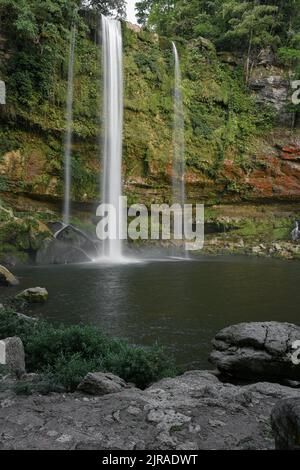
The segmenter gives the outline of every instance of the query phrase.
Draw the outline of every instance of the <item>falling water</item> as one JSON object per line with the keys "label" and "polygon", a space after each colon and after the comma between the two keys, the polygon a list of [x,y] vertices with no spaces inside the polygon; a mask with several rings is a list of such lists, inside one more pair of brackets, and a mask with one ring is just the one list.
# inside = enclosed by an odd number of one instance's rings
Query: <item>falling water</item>
{"label": "falling water", "polygon": [[73,93],[74,71],[74,57],[75,53],[76,31],[75,26],[72,30],[69,55],[68,76],[67,102],[66,115],[66,120],[67,124],[66,129],[64,149],[64,203],[63,220],[64,224],[68,225],[70,221],[70,210],[71,188],[71,150],[72,144],[73,122]]}
{"label": "falling water", "polygon": [[108,238],[104,243],[104,254],[111,262],[117,262],[122,260],[122,242],[120,234],[122,233],[122,212],[119,208],[119,201],[122,194],[122,141],[123,119],[123,74],[122,51],[122,38],[121,25],[119,21],[107,18],[102,14],[103,67],[103,106],[104,128],[103,169],[102,192],[102,203],[111,204],[115,209],[117,214],[115,226],[110,225],[111,232],[116,234],[116,239]]}
{"label": "falling water", "polygon": [[180,204],[183,209],[185,202],[185,149],[184,126],[184,115],[182,95],[182,91],[181,74],[179,56],[175,43],[172,42],[175,61],[175,75],[174,98],[174,119],[173,142],[174,153],[173,160],[173,179],[172,183],[173,195],[173,204]]}

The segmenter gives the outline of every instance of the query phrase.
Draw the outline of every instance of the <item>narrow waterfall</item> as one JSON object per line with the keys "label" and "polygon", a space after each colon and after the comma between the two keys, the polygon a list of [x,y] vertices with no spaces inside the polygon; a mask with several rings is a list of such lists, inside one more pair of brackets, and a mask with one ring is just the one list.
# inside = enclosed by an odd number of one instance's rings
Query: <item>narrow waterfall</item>
{"label": "narrow waterfall", "polygon": [[[122,143],[123,121],[123,68],[122,45],[122,36],[121,25],[119,21],[107,18],[102,14],[103,86],[103,115],[104,133],[103,156],[103,172],[101,202],[112,205],[115,209],[116,213],[116,217],[115,224],[110,224],[110,233],[113,235],[104,241],[104,255],[109,261],[116,262],[122,260],[122,239],[121,241],[123,211],[119,209],[119,202],[122,195]],[[115,239],[112,239],[114,235],[116,235]]]}
{"label": "narrow waterfall", "polygon": [[63,221],[67,226],[70,222],[70,211],[71,189],[71,165],[72,145],[73,123],[73,106],[74,64],[76,33],[76,28],[73,26],[71,37],[69,54],[68,77],[67,99],[66,114],[66,128],[64,148],[64,200]]}
{"label": "narrow waterfall", "polygon": [[180,204],[183,209],[185,202],[185,148],[184,125],[184,114],[182,94],[182,85],[180,63],[178,52],[175,43],[172,41],[175,64],[175,75],[174,98],[174,117],[173,140],[173,149],[174,153],[173,158],[173,176],[172,180],[173,198],[173,204]]}

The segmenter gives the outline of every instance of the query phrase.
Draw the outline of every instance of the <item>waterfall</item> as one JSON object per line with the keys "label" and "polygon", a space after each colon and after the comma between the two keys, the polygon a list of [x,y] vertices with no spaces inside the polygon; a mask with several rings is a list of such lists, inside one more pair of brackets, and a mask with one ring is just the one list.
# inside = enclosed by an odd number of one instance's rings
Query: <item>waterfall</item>
{"label": "waterfall", "polygon": [[68,77],[67,99],[66,114],[66,128],[64,148],[64,201],[63,220],[64,224],[68,225],[70,221],[70,210],[71,188],[71,154],[73,127],[73,103],[74,61],[75,51],[76,33],[76,29],[77,28],[73,27],[71,37],[69,54]]}
{"label": "waterfall", "polygon": [[174,98],[174,116],[173,139],[173,147],[174,151],[173,160],[173,175],[172,179],[173,203],[180,204],[183,210],[185,202],[185,149],[184,126],[184,113],[182,95],[182,88],[181,77],[180,62],[178,52],[175,43],[172,41],[175,64],[175,75]]}
{"label": "waterfall", "polygon": [[116,214],[116,218],[114,226],[110,225],[110,232],[116,234],[116,239],[110,238],[104,241],[104,255],[110,261],[117,262],[122,260],[122,242],[120,234],[122,233],[122,219],[123,213],[119,208],[119,201],[122,194],[122,142],[123,120],[123,69],[122,46],[122,36],[121,25],[119,21],[107,18],[102,14],[102,48],[103,52],[102,56],[103,64],[103,116],[104,132],[103,155],[103,169],[101,201],[106,204],[110,204],[115,208]]}

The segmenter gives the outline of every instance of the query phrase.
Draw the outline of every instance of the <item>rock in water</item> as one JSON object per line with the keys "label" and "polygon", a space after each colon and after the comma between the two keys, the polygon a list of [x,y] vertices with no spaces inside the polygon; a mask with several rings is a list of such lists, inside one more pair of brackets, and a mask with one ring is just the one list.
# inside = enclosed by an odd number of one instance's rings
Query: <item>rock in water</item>
{"label": "rock in water", "polygon": [[0,341],[0,363],[6,365],[11,373],[20,377],[26,373],[25,368],[25,356],[23,344],[19,337],[10,337]]}
{"label": "rock in water", "polygon": [[54,239],[50,241],[46,239],[46,241],[41,249],[37,253],[36,261],[38,265],[59,264],[86,263],[91,261],[91,258],[83,251],[79,248],[67,244],[67,243]]}
{"label": "rock in water", "polygon": [[275,438],[275,445],[277,450],[300,450],[300,398],[293,398],[279,401],[274,408],[271,415],[271,420],[273,431]]}
{"label": "rock in water", "polygon": [[243,323],[225,328],[216,335],[213,344],[214,349],[210,356],[211,360],[217,367],[222,372],[237,378],[255,380],[300,380],[300,367],[293,364],[292,360],[293,344],[300,339],[300,327],[292,324],[275,322],[259,323]]}
{"label": "rock in water", "polygon": [[123,389],[129,387],[123,379],[110,373],[88,373],[78,387],[78,390],[84,392],[94,395],[98,395],[99,396],[119,392]]}
{"label": "rock in water", "polygon": [[48,297],[48,293],[46,289],[44,288],[38,287],[34,287],[36,288],[30,288],[25,290],[18,294],[17,294],[16,298],[26,300],[27,302],[34,303],[41,303],[47,301]]}
{"label": "rock in water", "polygon": [[13,286],[15,286],[19,284],[19,282],[15,276],[7,269],[5,267],[0,265],[0,285]]}

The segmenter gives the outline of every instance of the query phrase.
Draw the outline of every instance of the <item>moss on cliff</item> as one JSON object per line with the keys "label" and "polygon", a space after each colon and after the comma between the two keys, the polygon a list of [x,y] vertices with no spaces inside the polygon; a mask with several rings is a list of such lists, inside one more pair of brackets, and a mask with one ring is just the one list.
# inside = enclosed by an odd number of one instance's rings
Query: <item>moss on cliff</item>
{"label": "moss on cliff", "polygon": [[[243,70],[220,62],[212,44],[200,40],[187,43],[178,43],[182,63],[186,132],[186,157],[188,180],[193,189],[193,198],[205,196],[211,201],[226,194],[244,197],[248,188],[244,185],[224,179],[224,160],[231,159],[237,168],[248,168],[255,165],[252,156],[258,138],[272,124],[272,114],[268,109],[258,107],[243,83]],[[0,183],[0,190],[11,190],[33,194],[61,197],[63,189],[63,147],[67,82],[68,54],[56,60],[51,82],[44,87],[33,88],[34,80],[38,80],[38,71],[30,70],[30,64],[26,63],[27,74],[21,74],[22,57],[18,54],[8,58],[5,78],[8,83],[8,104],[1,113],[0,173],[4,179]],[[170,197],[166,184],[170,181],[172,153],[174,67],[171,42],[147,32],[135,33],[123,23],[124,49],[125,114],[124,131],[124,175],[127,182],[147,184],[151,188],[160,188],[156,193],[149,194],[148,201]],[[77,201],[95,201],[99,192],[99,141],[99,112],[101,100],[100,83],[101,70],[98,45],[91,41],[86,33],[80,32],[77,36],[74,87],[73,199]],[[131,199],[135,199],[136,186],[128,183],[126,190]],[[19,84],[21,92],[16,96],[9,92]],[[65,51],[69,47],[66,40]]]}

